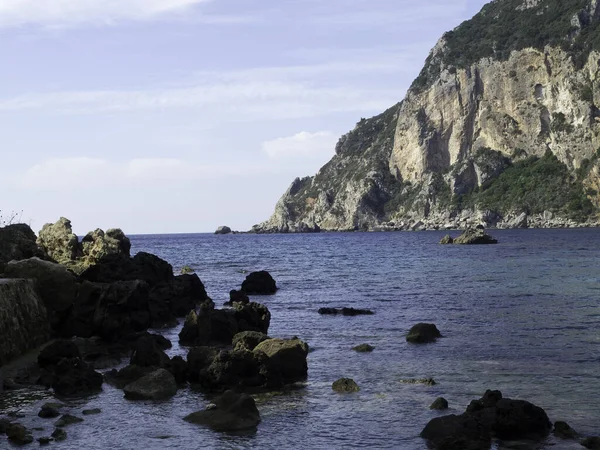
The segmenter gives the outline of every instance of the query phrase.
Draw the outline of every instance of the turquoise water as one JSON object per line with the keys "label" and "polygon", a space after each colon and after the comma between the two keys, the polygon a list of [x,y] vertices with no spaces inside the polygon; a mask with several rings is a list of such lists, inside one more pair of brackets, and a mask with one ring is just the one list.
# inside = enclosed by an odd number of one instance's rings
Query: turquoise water
{"label": "turquoise water", "polygon": [[[207,405],[204,395],[186,388],[166,403],[132,402],[122,399],[122,392],[107,385],[99,396],[69,404],[74,413],[99,406],[103,414],[86,417],[84,423],[68,427],[68,440],[52,446],[68,449],[199,448],[375,448],[424,449],[427,445],[417,436],[427,422],[440,413],[428,410],[429,404],[440,395],[449,400],[451,413],[461,413],[472,398],[478,398],[487,389],[500,389],[505,396],[526,399],[544,408],[552,421],[564,420],[583,434],[600,434],[600,404],[596,399],[600,388],[600,229],[494,231],[500,245],[476,247],[442,246],[437,244],[444,232],[289,235],[176,235],[132,236],[133,252],[144,250],[165,258],[177,271],[185,264],[195,268],[217,306],[227,300],[229,290],[240,287],[246,272],[263,269],[271,271],[281,289],[275,296],[253,298],[267,305],[272,313],[270,336],[299,336],[310,344],[308,381],[298,389],[257,398],[263,421],[255,432],[236,435],[219,434],[182,421],[182,417]],[[445,337],[434,344],[422,346],[407,345],[403,336],[414,322],[435,322]],[[4,409],[25,412],[24,425],[46,427],[35,435],[48,435],[53,427],[34,416],[43,400],[5,403]],[[376,311],[374,316],[343,317],[319,316],[316,311],[323,306],[366,308]],[[340,395],[331,391],[331,383],[341,376],[354,378],[362,389],[358,394]],[[550,437],[546,442],[519,448],[582,448]],[[431,387],[401,383],[401,379],[432,377],[439,383]],[[177,345],[178,328],[163,333],[175,343],[170,355],[187,353]],[[356,354],[351,347],[365,342],[377,347],[371,354]],[[512,443],[496,443],[496,448],[511,448]]]}

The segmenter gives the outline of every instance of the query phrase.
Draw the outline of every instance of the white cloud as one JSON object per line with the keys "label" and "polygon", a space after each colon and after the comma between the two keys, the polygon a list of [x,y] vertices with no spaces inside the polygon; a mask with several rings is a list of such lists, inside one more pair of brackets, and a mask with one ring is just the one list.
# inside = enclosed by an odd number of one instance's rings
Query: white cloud
{"label": "white cloud", "polygon": [[323,159],[324,156],[329,157],[333,156],[335,145],[339,137],[333,133],[328,131],[321,131],[314,133],[303,131],[292,136],[279,138],[264,142],[262,146],[263,150],[270,158],[280,160],[284,159],[305,158],[316,158]]}
{"label": "white cloud", "polygon": [[211,0],[0,0],[0,27],[12,27],[32,24],[50,27],[67,27],[82,24],[91,24],[98,25],[115,23],[121,21],[151,19],[164,14],[181,12],[199,4]]}
{"label": "white cloud", "polygon": [[[242,175],[247,168],[232,166],[203,165],[194,162],[171,158],[159,158],[137,159],[119,163],[97,158],[76,157],[72,158],[53,158],[39,163],[31,167],[21,174],[14,174],[7,179],[21,189],[40,190],[80,190],[102,188],[112,188],[134,184],[145,183],[154,184],[159,181],[181,182],[189,180],[213,178],[231,175]],[[253,173],[257,172],[257,168],[253,168]]]}

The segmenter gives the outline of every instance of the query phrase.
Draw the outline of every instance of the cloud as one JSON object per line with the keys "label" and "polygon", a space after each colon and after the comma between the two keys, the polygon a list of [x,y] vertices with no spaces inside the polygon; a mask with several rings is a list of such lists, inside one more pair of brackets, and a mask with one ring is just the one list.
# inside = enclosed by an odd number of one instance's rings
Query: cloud
{"label": "cloud", "polygon": [[[54,158],[43,161],[27,169],[23,173],[4,177],[19,188],[31,190],[79,190],[121,187],[140,183],[175,182],[204,179],[211,179],[226,176],[241,175],[248,169],[244,167],[217,165],[204,165],[189,161],[171,158],[159,158],[137,159],[119,163],[97,158],[76,157],[72,158]],[[258,171],[254,167],[253,174]]]}
{"label": "cloud", "polygon": [[85,24],[101,25],[112,24],[122,21],[143,20],[153,19],[161,15],[179,13],[199,4],[211,0],[0,0],[0,27],[12,27],[26,25],[39,25],[52,28],[70,27]]}
{"label": "cloud", "polygon": [[279,138],[264,142],[262,146],[263,151],[271,158],[276,160],[302,158],[316,158],[323,159],[324,156],[329,157],[333,156],[335,145],[339,137],[330,131],[321,131],[314,133],[303,131],[292,136]]}

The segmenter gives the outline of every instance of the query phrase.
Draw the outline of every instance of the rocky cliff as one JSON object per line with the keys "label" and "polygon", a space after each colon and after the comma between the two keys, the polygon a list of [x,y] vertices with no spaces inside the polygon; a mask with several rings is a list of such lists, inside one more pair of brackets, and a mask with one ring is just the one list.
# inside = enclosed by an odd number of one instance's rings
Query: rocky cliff
{"label": "rocky cliff", "polygon": [[422,71],[409,90],[404,100],[379,116],[359,122],[354,129],[339,140],[334,157],[313,177],[295,180],[277,204],[273,217],[253,228],[258,232],[299,232],[329,230],[349,230],[451,228],[470,223],[481,223],[487,226],[571,226],[596,221],[595,213],[600,203],[600,152],[600,89],[600,5],[597,0],[497,0],[488,4],[473,18],[443,36],[431,52]]}

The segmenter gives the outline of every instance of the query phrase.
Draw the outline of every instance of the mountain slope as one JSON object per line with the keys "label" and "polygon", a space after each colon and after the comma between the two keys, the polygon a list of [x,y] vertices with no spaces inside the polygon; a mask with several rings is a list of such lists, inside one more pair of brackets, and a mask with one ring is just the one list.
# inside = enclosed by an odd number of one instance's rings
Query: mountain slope
{"label": "mountain slope", "polygon": [[470,222],[484,223],[488,226],[509,226],[512,219],[524,215],[537,215],[541,225],[566,224],[568,220],[584,222],[599,206],[600,174],[598,151],[600,144],[600,52],[600,5],[597,0],[497,0],[488,4],[473,18],[443,36],[431,52],[422,71],[409,90],[404,100],[379,116],[361,122],[338,142],[335,156],[315,176],[295,181],[278,203],[274,215],[267,221],[253,228],[258,232],[297,232],[327,230],[411,229],[461,226]]}

